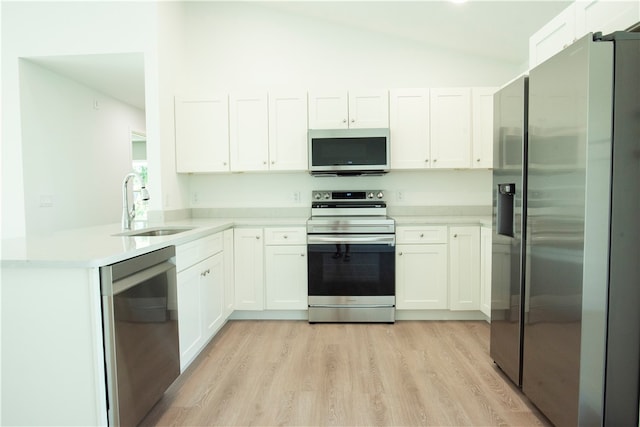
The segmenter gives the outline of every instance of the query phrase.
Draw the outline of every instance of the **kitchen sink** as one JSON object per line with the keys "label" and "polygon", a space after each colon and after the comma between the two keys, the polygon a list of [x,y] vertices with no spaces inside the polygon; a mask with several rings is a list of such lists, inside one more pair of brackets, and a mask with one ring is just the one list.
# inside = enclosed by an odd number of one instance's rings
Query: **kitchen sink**
{"label": "kitchen sink", "polygon": [[157,236],[166,236],[175,234],[191,230],[195,227],[157,227],[155,228],[149,228],[124,232],[115,235],[118,236],[142,237]]}

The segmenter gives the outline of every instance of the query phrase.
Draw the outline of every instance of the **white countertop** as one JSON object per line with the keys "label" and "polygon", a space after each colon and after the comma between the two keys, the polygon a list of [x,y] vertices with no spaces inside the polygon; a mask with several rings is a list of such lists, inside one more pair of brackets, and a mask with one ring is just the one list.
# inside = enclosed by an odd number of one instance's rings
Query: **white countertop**
{"label": "white countertop", "polygon": [[172,245],[178,245],[232,227],[233,221],[221,219],[204,220],[189,220],[160,224],[134,223],[135,228],[182,226],[194,226],[194,229],[168,236],[144,237],[116,236],[122,232],[119,223],[57,232],[46,236],[42,236],[2,240],[2,266],[73,268],[89,268],[107,265]]}
{"label": "white countertop", "polygon": [[[183,244],[232,227],[297,226],[305,226],[307,218],[296,217],[294,218],[198,218],[158,223],[134,222],[134,229],[181,226],[195,227],[191,230],[165,236],[146,236],[137,237],[116,235],[122,232],[119,223],[57,232],[46,236],[32,237],[2,240],[1,267],[66,268],[93,268],[107,265],[169,246]],[[471,216],[394,216],[397,225],[427,225],[431,224],[480,225],[490,224],[490,218]]]}

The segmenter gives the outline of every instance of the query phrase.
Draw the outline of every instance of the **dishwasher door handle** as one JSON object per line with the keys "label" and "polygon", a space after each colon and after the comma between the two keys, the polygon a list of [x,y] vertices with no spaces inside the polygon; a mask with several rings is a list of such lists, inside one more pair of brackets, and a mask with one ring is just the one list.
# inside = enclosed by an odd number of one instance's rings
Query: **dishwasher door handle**
{"label": "dishwasher door handle", "polygon": [[175,268],[175,264],[168,262],[161,263],[128,276],[113,282],[112,289],[112,294],[116,295],[125,291],[130,288],[146,281],[153,277],[163,274],[168,271]]}

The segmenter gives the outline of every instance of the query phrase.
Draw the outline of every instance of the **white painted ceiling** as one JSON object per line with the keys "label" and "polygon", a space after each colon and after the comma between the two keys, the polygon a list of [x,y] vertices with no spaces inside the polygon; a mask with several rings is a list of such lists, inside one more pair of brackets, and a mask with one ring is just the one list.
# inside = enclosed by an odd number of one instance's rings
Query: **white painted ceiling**
{"label": "white painted ceiling", "polygon": [[[414,43],[420,43],[426,46],[458,51],[466,54],[483,56],[517,65],[527,64],[528,56],[528,41],[530,36],[572,2],[561,0],[505,0],[501,1],[471,0],[460,4],[442,0],[400,1],[260,1],[255,4],[295,16],[302,16],[357,28],[364,31],[378,32]],[[142,54],[126,53],[120,54],[63,56],[28,58],[43,66],[136,107],[144,109],[144,59]]]}

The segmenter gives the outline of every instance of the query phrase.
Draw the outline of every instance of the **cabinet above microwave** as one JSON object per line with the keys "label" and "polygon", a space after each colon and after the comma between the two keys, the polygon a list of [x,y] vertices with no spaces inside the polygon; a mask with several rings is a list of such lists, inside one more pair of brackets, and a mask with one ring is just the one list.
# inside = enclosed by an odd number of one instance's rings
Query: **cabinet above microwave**
{"label": "cabinet above microwave", "polygon": [[309,155],[309,170],[312,175],[361,175],[382,174],[388,172],[390,167],[390,133],[388,128],[380,128],[376,129],[312,129],[308,130]]}

